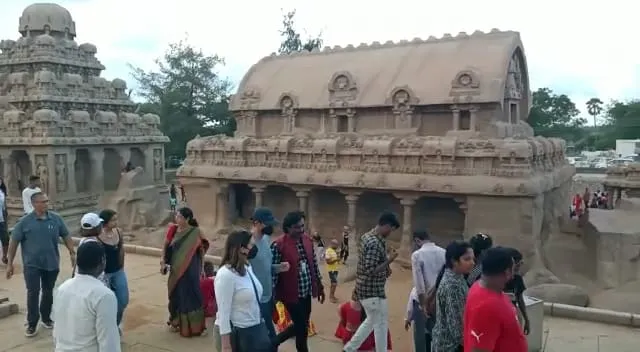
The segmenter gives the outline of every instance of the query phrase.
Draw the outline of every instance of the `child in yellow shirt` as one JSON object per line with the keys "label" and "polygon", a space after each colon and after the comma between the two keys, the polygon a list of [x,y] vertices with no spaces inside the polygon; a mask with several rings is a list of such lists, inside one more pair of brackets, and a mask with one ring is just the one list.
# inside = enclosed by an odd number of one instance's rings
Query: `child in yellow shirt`
{"label": "child in yellow shirt", "polygon": [[339,246],[339,242],[335,239],[331,239],[330,245],[325,252],[325,259],[327,266],[328,273],[330,281],[330,300],[333,304],[339,302],[335,296],[338,280],[338,275],[339,265],[340,259],[336,251]]}

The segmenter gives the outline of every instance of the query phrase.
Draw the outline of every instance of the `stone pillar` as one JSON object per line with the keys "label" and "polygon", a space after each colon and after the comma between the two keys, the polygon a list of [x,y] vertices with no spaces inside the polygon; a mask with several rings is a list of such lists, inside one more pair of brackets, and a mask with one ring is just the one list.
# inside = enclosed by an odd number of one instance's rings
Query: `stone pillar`
{"label": "stone pillar", "polygon": [[307,231],[310,231],[312,227],[313,219],[311,219],[311,215],[309,212],[309,196],[310,190],[306,189],[294,189],[296,192],[296,197],[298,197],[298,208],[300,208],[300,211],[304,212],[304,216],[306,217],[305,226],[306,224]]}
{"label": "stone pillar", "polygon": [[469,130],[474,131],[476,131],[477,127],[477,113],[479,110],[478,108],[474,107],[473,107],[469,110],[470,112],[470,125]]}
{"label": "stone pillar", "polygon": [[262,207],[263,205],[263,194],[266,187],[263,185],[249,185],[252,187],[252,191],[254,195],[255,201],[255,207]]}
{"label": "stone pillar", "polygon": [[216,224],[221,228],[228,228],[231,224],[231,219],[229,215],[229,184],[223,182],[219,182],[219,186],[216,193],[216,217],[217,219]]}
{"label": "stone pillar", "polygon": [[[156,182],[155,175],[155,170],[154,149],[152,146],[148,146],[148,147],[142,150],[144,154],[144,176],[147,181],[150,185],[157,183],[165,184],[161,181]],[[161,160],[163,167],[165,161]],[[165,180],[162,176],[160,180]],[[164,172],[164,167],[162,169]]]}
{"label": "stone pillar", "polygon": [[347,115],[348,117],[348,132],[350,133],[355,131],[355,114],[353,113],[351,113]]}
{"label": "stone pillar", "polygon": [[346,275],[352,275],[355,271],[357,262],[359,255],[359,248],[360,238],[362,234],[356,227],[356,221],[357,203],[361,192],[357,191],[339,191],[345,195],[345,200],[348,206],[347,217],[347,225],[350,230],[349,253],[349,257],[347,261],[347,266],[352,272]]}
{"label": "stone pillar", "polygon": [[121,166],[123,169],[126,165],[131,159],[131,152],[130,148],[126,147],[125,147],[118,149],[119,154],[121,158]]}
{"label": "stone pillar", "polygon": [[347,225],[352,231],[356,231],[355,226],[356,228],[356,220],[357,202],[360,196],[356,194],[345,194],[345,200],[347,204],[348,208],[347,217]]}
{"label": "stone pillar", "polygon": [[68,177],[67,193],[73,195],[77,193],[76,175],[75,170],[76,152],[72,149],[67,155],[67,179]]}
{"label": "stone pillar", "polygon": [[616,190],[617,189],[613,187],[609,187],[606,189],[607,195],[607,208],[612,210],[614,202],[614,197]]}
{"label": "stone pillar", "polygon": [[452,120],[453,126],[452,130],[458,130],[460,125],[460,110],[456,107],[452,109],[453,118]]}
{"label": "stone pillar", "polygon": [[415,205],[416,197],[410,196],[405,196],[400,198],[400,202],[403,207],[402,232],[401,243],[400,248],[400,252],[404,254],[410,254],[412,249],[411,246],[413,229],[412,228],[412,216],[413,206]]}
{"label": "stone pillar", "polygon": [[98,148],[94,149],[90,149],[90,153],[92,172],[93,179],[90,185],[90,191],[93,193],[100,193],[104,191],[104,178],[105,170],[103,170],[103,164],[105,153],[103,148]]}

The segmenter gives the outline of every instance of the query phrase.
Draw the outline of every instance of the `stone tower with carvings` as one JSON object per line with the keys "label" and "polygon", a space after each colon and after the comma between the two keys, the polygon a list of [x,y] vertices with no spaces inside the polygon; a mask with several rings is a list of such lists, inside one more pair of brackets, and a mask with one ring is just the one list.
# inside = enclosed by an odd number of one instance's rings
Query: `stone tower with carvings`
{"label": "stone tower with carvings", "polygon": [[108,80],[99,76],[105,68],[96,57],[97,49],[95,45],[88,43],[78,45],[76,41],[76,26],[69,11],[57,4],[33,4],[25,9],[19,19],[19,38],[15,40],[1,40],[0,46],[0,158],[3,178],[8,188],[7,204],[11,216],[22,214],[21,192],[31,174],[40,176],[43,190],[50,195],[51,206],[68,218],[76,216],[96,206],[101,194],[117,189],[122,169],[127,165],[144,168],[144,181],[150,185],[157,184],[160,189],[164,184],[164,145],[169,139],[159,131],[160,117],[153,114],[138,115],[133,102],[129,98],[125,81],[121,79]]}

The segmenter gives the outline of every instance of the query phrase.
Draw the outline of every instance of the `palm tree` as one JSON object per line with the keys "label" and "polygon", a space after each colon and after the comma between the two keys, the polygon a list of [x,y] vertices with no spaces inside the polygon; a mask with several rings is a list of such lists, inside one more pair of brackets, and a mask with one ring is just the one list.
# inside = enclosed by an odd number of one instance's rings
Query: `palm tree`
{"label": "palm tree", "polygon": [[590,115],[593,117],[594,127],[597,127],[597,118],[603,110],[602,106],[603,102],[598,98],[591,98],[590,100],[586,102],[588,113]]}

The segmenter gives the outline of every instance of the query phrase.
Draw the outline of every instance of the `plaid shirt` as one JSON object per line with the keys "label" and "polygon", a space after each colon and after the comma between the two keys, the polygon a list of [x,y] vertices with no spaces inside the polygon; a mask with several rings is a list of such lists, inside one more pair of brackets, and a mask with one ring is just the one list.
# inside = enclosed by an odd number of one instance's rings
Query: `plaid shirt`
{"label": "plaid shirt", "polygon": [[[298,298],[304,298],[312,294],[312,285],[310,269],[303,243],[301,238],[296,243],[296,247],[298,254]],[[275,244],[271,244],[271,249],[273,256],[273,264],[278,266],[282,261],[282,253]],[[315,270],[315,274],[319,284],[319,289],[321,286],[322,279],[319,269],[316,257],[312,258]],[[278,276],[276,273],[273,277],[273,285],[274,291],[278,281]]]}
{"label": "plaid shirt", "polygon": [[387,251],[386,242],[375,233],[375,230],[372,230],[362,236],[360,242],[360,251],[357,265],[356,278],[355,293],[358,300],[370,298],[386,298],[385,289],[386,281],[390,273],[388,269],[375,274],[374,269],[383,263],[387,260]]}

